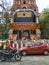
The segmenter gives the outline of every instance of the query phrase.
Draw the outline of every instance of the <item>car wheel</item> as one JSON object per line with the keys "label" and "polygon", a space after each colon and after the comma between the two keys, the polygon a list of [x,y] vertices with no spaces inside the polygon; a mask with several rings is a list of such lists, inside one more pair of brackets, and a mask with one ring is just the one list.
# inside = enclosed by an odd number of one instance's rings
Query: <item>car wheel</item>
{"label": "car wheel", "polygon": [[46,49],[43,53],[44,55],[48,55],[49,53]]}
{"label": "car wheel", "polygon": [[27,52],[26,51],[22,51],[22,55],[25,56],[27,55]]}

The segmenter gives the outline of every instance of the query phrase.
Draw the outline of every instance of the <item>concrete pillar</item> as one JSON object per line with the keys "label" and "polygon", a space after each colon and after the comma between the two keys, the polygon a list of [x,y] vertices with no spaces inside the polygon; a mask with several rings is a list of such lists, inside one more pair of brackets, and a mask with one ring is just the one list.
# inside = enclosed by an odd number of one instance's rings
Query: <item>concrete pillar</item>
{"label": "concrete pillar", "polygon": [[13,19],[11,17],[11,23],[13,23]]}
{"label": "concrete pillar", "polygon": [[12,39],[13,30],[11,28],[8,33],[9,39]]}
{"label": "concrete pillar", "polygon": [[21,49],[23,46],[23,44],[21,40]]}
{"label": "concrete pillar", "polygon": [[13,34],[13,30],[11,28],[8,33],[9,34]]}
{"label": "concrete pillar", "polygon": [[38,17],[36,17],[36,23],[39,23]]}
{"label": "concrete pillar", "polygon": [[36,33],[39,38],[40,38],[41,33],[40,29],[36,29]]}
{"label": "concrete pillar", "polygon": [[30,0],[29,1],[28,3],[30,4]]}
{"label": "concrete pillar", "polygon": [[6,44],[4,44],[3,47],[3,49],[6,49]]}

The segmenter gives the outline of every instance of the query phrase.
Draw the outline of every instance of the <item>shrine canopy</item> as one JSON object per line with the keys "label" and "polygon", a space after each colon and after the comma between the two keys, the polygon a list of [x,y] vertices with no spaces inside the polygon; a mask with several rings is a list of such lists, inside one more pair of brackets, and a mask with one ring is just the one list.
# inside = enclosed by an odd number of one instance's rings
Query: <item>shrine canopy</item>
{"label": "shrine canopy", "polygon": [[14,22],[36,22],[36,17],[35,12],[31,9],[18,9],[20,10],[16,10],[14,13],[14,17],[13,18]]}

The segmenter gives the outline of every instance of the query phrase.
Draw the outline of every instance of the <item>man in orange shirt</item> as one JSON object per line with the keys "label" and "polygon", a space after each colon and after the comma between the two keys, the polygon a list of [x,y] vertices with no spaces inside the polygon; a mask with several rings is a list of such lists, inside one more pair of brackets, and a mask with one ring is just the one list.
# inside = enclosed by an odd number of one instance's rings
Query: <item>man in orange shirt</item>
{"label": "man in orange shirt", "polygon": [[7,49],[10,51],[12,47],[12,43],[14,42],[11,41],[7,43]]}

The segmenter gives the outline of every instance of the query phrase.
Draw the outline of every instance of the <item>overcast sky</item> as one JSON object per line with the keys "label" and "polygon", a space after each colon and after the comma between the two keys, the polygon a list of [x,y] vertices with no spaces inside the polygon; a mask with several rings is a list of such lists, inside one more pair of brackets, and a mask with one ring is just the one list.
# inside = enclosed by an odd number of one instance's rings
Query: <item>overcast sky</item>
{"label": "overcast sky", "polygon": [[[40,13],[41,12],[43,12],[41,11],[45,8],[49,8],[49,0],[36,0],[37,5]],[[13,0],[6,0],[12,3],[11,4],[13,3]]]}
{"label": "overcast sky", "polygon": [[44,8],[49,8],[49,0],[36,0],[37,5],[39,8],[40,13]]}

